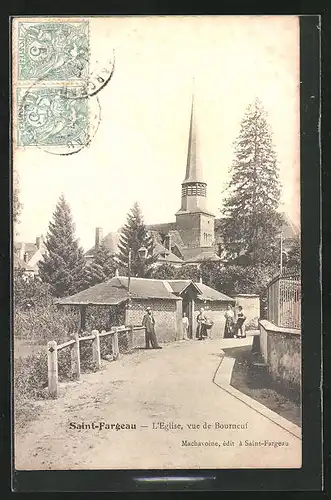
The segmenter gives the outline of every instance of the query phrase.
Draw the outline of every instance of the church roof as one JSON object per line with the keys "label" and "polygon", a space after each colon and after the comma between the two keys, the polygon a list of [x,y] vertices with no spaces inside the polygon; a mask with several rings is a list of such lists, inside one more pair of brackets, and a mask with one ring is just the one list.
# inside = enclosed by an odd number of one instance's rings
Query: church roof
{"label": "church roof", "polygon": [[188,150],[186,172],[185,178],[182,184],[199,182],[204,183],[202,171],[202,166],[200,158],[196,130],[195,108],[194,103],[194,96],[192,96],[191,116],[190,121],[189,139],[188,146]]}
{"label": "church roof", "polygon": [[146,225],[146,229],[149,231],[156,231],[163,234],[167,234],[172,230],[176,230],[176,223],[174,222],[170,222],[168,223],[164,223],[156,224]]}
{"label": "church roof", "polygon": [[192,263],[206,261],[220,261],[220,258],[211,247],[200,247],[196,248],[184,248],[180,250],[183,256],[184,261],[188,263]]}
{"label": "church roof", "polygon": [[290,239],[294,238],[299,235],[300,231],[299,227],[295,224],[293,222],[285,212],[282,214],[284,221],[282,229],[283,238],[286,239]]}

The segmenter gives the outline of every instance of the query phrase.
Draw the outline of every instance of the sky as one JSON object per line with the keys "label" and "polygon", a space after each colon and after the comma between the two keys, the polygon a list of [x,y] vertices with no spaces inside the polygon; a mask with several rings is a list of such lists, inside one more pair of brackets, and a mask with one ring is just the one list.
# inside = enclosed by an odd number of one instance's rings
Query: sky
{"label": "sky", "polygon": [[14,144],[13,164],[19,175],[20,197],[23,209],[17,229],[19,241],[35,241],[36,236],[46,233],[58,199],[63,192],[71,208],[77,235],[86,250],[94,244],[95,228],[102,227],[104,232],[115,231],[125,222],[127,212],[136,200],[140,205],[147,224],[175,221],[175,211],[180,208],[181,186],[185,174],[192,91],[195,99],[197,131],[204,178],[207,183],[208,207],[216,216],[220,216],[224,186],[229,179],[229,170],[233,157],[233,143],[238,135],[241,121],[248,105],[258,96],[267,111],[277,157],[282,187],[282,208],[296,224],[300,222],[299,175],[300,154],[299,107],[299,25],[297,16],[203,16],[165,17],[116,17],[90,18],[90,36],[91,60],[103,63],[115,50],[116,60],[113,79],[96,95],[101,112],[99,126],[89,146],[71,156],[54,155],[35,147],[19,148]]}

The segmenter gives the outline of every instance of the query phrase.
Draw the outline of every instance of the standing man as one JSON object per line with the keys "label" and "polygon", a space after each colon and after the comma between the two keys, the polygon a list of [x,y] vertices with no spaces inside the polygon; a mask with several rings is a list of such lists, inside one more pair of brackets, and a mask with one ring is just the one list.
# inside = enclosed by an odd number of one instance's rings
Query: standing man
{"label": "standing man", "polygon": [[188,318],[185,312],[184,311],[182,320],[183,328],[183,340],[188,340],[188,336],[189,322]]}
{"label": "standing man", "polygon": [[153,349],[162,349],[162,348],[158,343],[155,332],[155,321],[150,307],[147,307],[146,310],[146,314],[145,314],[141,325],[145,327],[145,335],[146,349],[150,349],[150,342],[151,344]]}

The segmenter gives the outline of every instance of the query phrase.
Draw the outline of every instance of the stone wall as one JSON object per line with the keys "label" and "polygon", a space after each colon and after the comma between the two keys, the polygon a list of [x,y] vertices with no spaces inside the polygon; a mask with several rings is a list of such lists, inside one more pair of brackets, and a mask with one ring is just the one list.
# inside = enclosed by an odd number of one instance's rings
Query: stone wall
{"label": "stone wall", "polygon": [[299,395],[301,391],[301,330],[278,327],[266,320],[260,320],[260,342],[261,354],[264,360],[268,364],[270,375],[274,381],[281,384],[283,388],[294,391]]}
{"label": "stone wall", "polygon": [[[179,330],[179,314],[182,313],[178,309],[177,303],[182,301],[180,300],[162,300],[152,299],[150,300],[133,300],[130,308],[128,312],[128,318],[127,323],[135,326],[137,325],[141,325],[147,307],[151,307],[155,321],[155,329],[158,340],[162,343],[166,343],[174,341],[178,339],[181,333]],[[139,332],[139,338],[134,339],[138,342],[138,345],[144,346],[144,339],[139,340],[142,335]]]}
{"label": "stone wall", "polygon": [[239,294],[234,296],[237,305],[242,305],[244,314],[246,316],[245,327],[246,329],[253,330],[258,328],[258,321],[260,317],[260,299],[258,295],[254,294]]}

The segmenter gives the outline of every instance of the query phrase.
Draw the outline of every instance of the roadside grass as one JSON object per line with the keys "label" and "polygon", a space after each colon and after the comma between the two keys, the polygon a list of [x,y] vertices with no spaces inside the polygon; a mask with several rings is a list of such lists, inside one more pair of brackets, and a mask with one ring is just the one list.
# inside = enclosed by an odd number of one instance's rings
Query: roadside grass
{"label": "roadside grass", "polygon": [[252,362],[257,358],[251,351],[251,346],[237,347],[239,348],[224,349],[225,355],[230,357],[235,358],[235,362],[230,383],[231,386],[259,402],[271,410],[295,424],[301,427],[301,406],[297,395],[293,392],[286,391],[277,384],[273,383],[269,375],[263,376],[252,367]]}

